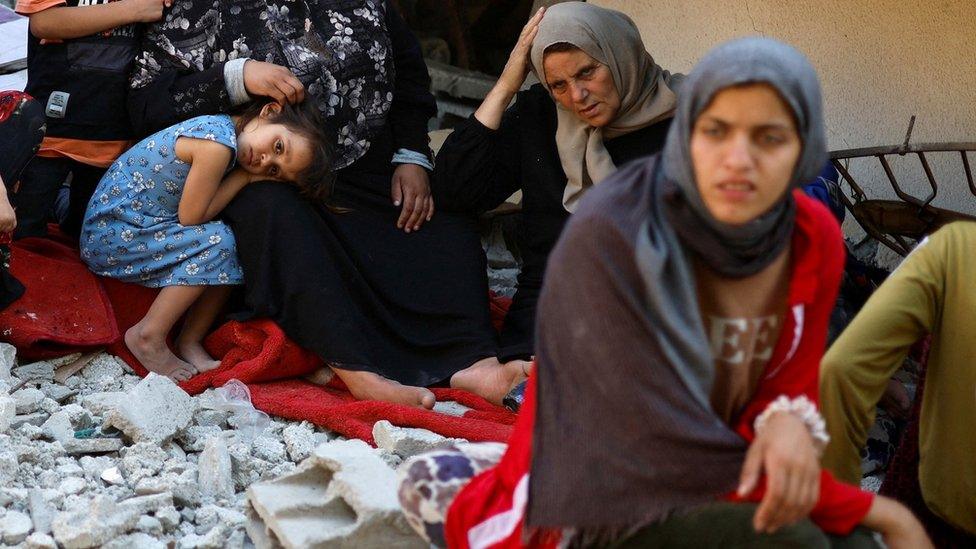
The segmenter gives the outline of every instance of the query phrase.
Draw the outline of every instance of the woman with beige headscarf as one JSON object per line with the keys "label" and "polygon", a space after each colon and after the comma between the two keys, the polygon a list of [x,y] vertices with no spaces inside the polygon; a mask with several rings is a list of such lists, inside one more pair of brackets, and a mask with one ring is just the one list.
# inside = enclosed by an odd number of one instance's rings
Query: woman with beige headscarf
{"label": "woman with beige headscarf", "polygon": [[[660,151],[676,105],[675,78],[656,64],[646,49],[632,20],[622,13],[579,2],[567,2],[539,10],[525,26],[501,76],[472,117],[461,123],[447,140],[438,154],[432,184],[438,209],[479,213],[495,208],[516,191],[523,190],[523,211],[519,247],[523,261],[517,290],[502,331],[498,359],[505,366],[493,365],[499,376],[469,369],[454,375],[452,386],[471,389],[480,394],[495,392],[500,399],[520,377],[527,359],[534,355],[534,318],[546,261],[564,225],[583,194],[628,161]],[[530,69],[536,74],[540,83],[520,92]]]}

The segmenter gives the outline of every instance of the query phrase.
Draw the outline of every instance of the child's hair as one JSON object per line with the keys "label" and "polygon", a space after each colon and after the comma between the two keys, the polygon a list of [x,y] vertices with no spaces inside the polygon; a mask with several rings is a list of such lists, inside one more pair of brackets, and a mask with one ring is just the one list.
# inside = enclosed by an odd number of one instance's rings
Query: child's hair
{"label": "child's hair", "polygon": [[[312,161],[306,169],[299,173],[295,182],[303,194],[317,203],[327,205],[334,185],[333,159],[334,155],[334,135],[328,129],[323,116],[312,100],[296,104],[284,104],[277,113],[271,113],[268,118],[269,123],[280,124],[309,140],[312,147]],[[261,111],[270,101],[264,102],[252,102],[241,111],[236,129],[239,133],[247,124],[260,115]]]}

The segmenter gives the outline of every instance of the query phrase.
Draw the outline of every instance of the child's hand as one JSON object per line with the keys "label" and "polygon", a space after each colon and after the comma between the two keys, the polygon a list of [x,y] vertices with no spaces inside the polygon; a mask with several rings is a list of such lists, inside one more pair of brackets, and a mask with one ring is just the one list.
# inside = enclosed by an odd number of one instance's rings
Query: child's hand
{"label": "child's hand", "polygon": [[292,104],[299,103],[304,100],[305,91],[303,85],[289,68],[271,63],[249,60],[244,65],[243,73],[245,89],[251,96],[263,96],[273,99],[281,104],[287,103]]}
{"label": "child's hand", "polygon": [[132,14],[132,18],[133,22],[151,23],[161,20],[163,16],[163,9],[172,6],[172,0],[123,0],[128,4]]}
{"label": "child's hand", "polygon": [[408,233],[419,229],[423,222],[430,220],[434,213],[434,202],[431,194],[427,172],[423,167],[413,164],[401,164],[395,170],[392,182],[392,198],[395,206],[402,206],[401,213],[397,221],[397,227]]}

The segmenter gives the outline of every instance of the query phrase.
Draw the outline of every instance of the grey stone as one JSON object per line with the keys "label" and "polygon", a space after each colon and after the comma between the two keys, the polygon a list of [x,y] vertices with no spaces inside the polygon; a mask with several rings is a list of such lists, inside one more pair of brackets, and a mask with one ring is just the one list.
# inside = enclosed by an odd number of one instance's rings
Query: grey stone
{"label": "grey stone", "polygon": [[373,437],[377,447],[393,453],[404,459],[433,450],[445,448],[465,441],[461,439],[450,439],[424,429],[399,427],[392,424],[388,421],[382,420],[375,423],[373,429]]}
{"label": "grey stone", "polygon": [[10,429],[18,430],[25,425],[41,426],[46,420],[48,418],[48,414],[44,412],[33,413],[13,416],[14,417],[10,423]]}
{"label": "grey stone", "polygon": [[0,486],[8,486],[17,480],[19,469],[19,461],[17,455],[11,451],[0,452]]}
{"label": "grey stone", "polygon": [[76,404],[69,404],[62,407],[61,411],[65,413],[76,431],[89,428],[94,426],[94,421],[91,412],[80,405]]}
{"label": "grey stone", "polygon": [[119,406],[127,397],[126,393],[122,392],[96,392],[80,397],[81,405],[92,414],[100,417],[110,410]]}
{"label": "grey stone", "polygon": [[16,414],[16,402],[10,397],[4,394],[0,393],[0,433],[6,432],[11,426]]}
{"label": "grey stone", "polygon": [[29,516],[18,511],[11,510],[0,518],[0,535],[2,535],[3,542],[8,545],[16,545],[26,540],[32,529],[32,522]]}
{"label": "grey stone", "polygon": [[57,458],[58,467],[57,465],[56,471],[60,476],[65,477],[72,476],[83,477],[85,473],[83,468],[78,463],[76,460],[70,457]]}
{"label": "grey stone", "polygon": [[140,442],[123,449],[120,453],[122,457],[121,462],[121,470],[131,482],[139,471],[144,476],[152,476],[159,472],[162,468],[164,463],[169,456],[165,451],[156,444],[151,442]]}
{"label": "grey stone", "polygon": [[35,532],[46,534],[51,532],[51,524],[56,511],[48,502],[41,489],[33,488],[28,493],[28,506],[33,526]]}
{"label": "grey stone", "polygon": [[125,480],[118,467],[110,467],[102,472],[100,476],[101,480],[111,485],[121,485],[125,484]]}
{"label": "grey stone", "polygon": [[167,544],[147,533],[139,532],[119,537],[104,545],[101,549],[167,549]]}
{"label": "grey stone", "polygon": [[11,396],[15,401],[17,414],[30,414],[37,411],[40,403],[45,397],[43,392],[36,388],[30,387],[26,387],[14,392]]}
{"label": "grey stone", "polygon": [[108,497],[99,495],[94,497],[88,506],[59,513],[55,518],[52,525],[55,540],[67,549],[77,549],[101,546],[133,529],[141,515],[137,509],[122,507]]}
{"label": "grey stone", "polygon": [[147,441],[161,443],[168,440],[180,430],[186,428],[191,421],[196,404],[195,400],[168,378],[150,372],[127,396],[119,405],[107,412],[104,417],[104,425],[117,427],[135,442]]}
{"label": "grey stone", "polygon": [[226,426],[229,414],[227,411],[206,409],[199,409],[194,416],[194,423],[199,426],[216,426],[222,428]]}
{"label": "grey stone", "polygon": [[100,478],[105,471],[115,465],[115,461],[109,457],[101,456],[96,457],[85,455],[78,459],[80,465],[84,471],[86,478],[92,480]]}
{"label": "grey stone", "polygon": [[41,387],[42,392],[49,398],[61,404],[71,397],[77,395],[78,391],[60,384],[52,383],[50,384],[46,384]]}
{"label": "grey stone", "polygon": [[74,434],[75,430],[70,421],[67,414],[59,411],[51,415],[41,426],[43,435],[53,440],[59,441],[63,443],[70,440],[74,440]]}
{"label": "grey stone", "polygon": [[72,454],[98,454],[119,451],[124,445],[121,439],[113,438],[95,438],[93,439],[75,439],[68,441],[62,443],[67,453]]}
{"label": "grey stone", "polygon": [[433,411],[447,415],[459,417],[463,417],[466,412],[472,410],[472,409],[454,401],[437,401],[434,406]]}
{"label": "grey stone", "polygon": [[15,368],[11,371],[13,375],[22,380],[36,381],[41,380],[46,381],[50,381],[54,379],[54,371],[55,367],[50,361],[40,361]]}
{"label": "grey stone", "polygon": [[316,445],[315,434],[311,428],[305,426],[305,424],[291,425],[283,429],[283,437],[289,458],[295,462],[299,462],[307,458],[311,453]]}
{"label": "grey stone", "polygon": [[52,399],[45,396],[41,401],[38,408],[48,414],[52,414],[56,412],[60,409],[60,404],[56,401]]}
{"label": "grey stone", "polygon": [[16,366],[16,349],[14,346],[7,343],[0,343],[0,380],[9,381],[11,380],[11,370]]}
{"label": "grey stone", "polygon": [[230,454],[226,444],[222,437],[216,436],[208,439],[198,461],[200,492],[202,496],[217,499],[234,497],[234,484],[232,476],[232,464]]}
{"label": "grey stone", "polygon": [[134,509],[140,515],[148,514],[160,509],[173,506],[173,495],[169,492],[157,494],[147,495],[130,498],[123,501],[118,504],[120,508],[127,509]]}
{"label": "grey stone", "polygon": [[212,437],[221,435],[222,431],[220,427],[212,425],[210,426],[193,426],[186,429],[179,435],[178,440],[182,443],[182,447],[185,451],[196,452],[202,451],[207,440]]}
{"label": "grey stone", "polygon": [[174,506],[159,508],[155,513],[155,516],[160,522],[165,531],[170,531],[176,528],[181,523],[181,516]]}
{"label": "grey stone", "polygon": [[87,484],[84,479],[77,477],[69,477],[61,481],[60,488],[63,493],[67,495],[80,493],[87,489]]}
{"label": "grey stone", "polygon": [[317,447],[311,457],[295,472],[275,480],[256,484],[248,488],[248,501],[265,526],[284,547],[388,547],[419,548],[427,546],[411,529],[402,513],[396,492],[396,473],[386,465],[366,443],[359,439],[327,443]]}
{"label": "grey stone", "polygon": [[51,536],[46,533],[35,532],[27,537],[26,542],[27,549],[58,549],[55,540]]}
{"label": "grey stone", "polygon": [[81,352],[75,353],[47,360],[49,361],[55,369],[61,366],[74,362],[83,356]]}
{"label": "grey stone", "polygon": [[260,436],[253,441],[252,446],[252,452],[255,457],[270,462],[268,463],[276,464],[286,459],[287,455],[284,445],[278,440],[265,436]]}
{"label": "grey stone", "polygon": [[136,527],[137,530],[144,533],[159,537],[165,532],[161,521],[157,518],[145,515],[140,517]]}

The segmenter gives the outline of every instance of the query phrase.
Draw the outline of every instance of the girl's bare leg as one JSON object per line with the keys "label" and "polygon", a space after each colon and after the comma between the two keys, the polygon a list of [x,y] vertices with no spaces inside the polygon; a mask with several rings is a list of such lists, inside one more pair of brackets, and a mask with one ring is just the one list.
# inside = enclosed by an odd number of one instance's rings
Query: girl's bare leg
{"label": "girl's bare leg", "polygon": [[203,347],[202,342],[230,294],[233,286],[208,286],[200,297],[192,306],[188,312],[181,331],[176,341],[177,350],[183,359],[193,365],[198,372],[204,372],[218,367],[220,362],[209,355]]}
{"label": "girl's bare leg", "polygon": [[124,338],[126,345],[133,354],[147,369],[160,375],[164,375],[177,382],[187,380],[196,373],[194,366],[182,360],[170,351],[166,343],[166,338],[176,322],[200,296],[206,287],[202,286],[169,286],[163,288],[155,299],[146,315],[135,325],[125,332]]}

